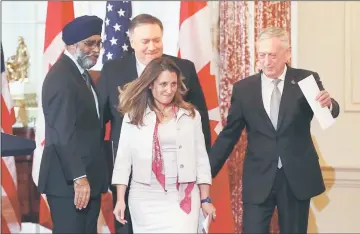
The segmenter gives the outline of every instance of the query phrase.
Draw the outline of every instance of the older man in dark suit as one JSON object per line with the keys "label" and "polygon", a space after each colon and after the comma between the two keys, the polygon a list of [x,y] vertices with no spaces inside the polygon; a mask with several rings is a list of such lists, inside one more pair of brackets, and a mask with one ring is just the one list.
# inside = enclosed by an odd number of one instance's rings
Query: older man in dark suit
{"label": "older man in dark suit", "polygon": [[285,64],[290,60],[291,50],[287,33],[282,28],[268,28],[259,35],[257,49],[262,72],[246,78],[234,84],[230,108],[226,125],[219,135],[210,152],[210,161],[213,177],[217,175],[232,151],[243,129],[246,128],[248,140],[243,172],[243,202],[244,206],[243,233],[269,233],[269,226],[273,211],[277,206],[279,217],[280,233],[307,233],[307,229],[310,199],[324,192],[325,188],[316,151],[310,134],[310,124],[313,117],[313,112],[297,83],[308,76],[313,75],[320,90],[317,99],[322,107],[330,109],[333,117],[337,117],[339,113],[339,105],[324,88],[317,73],[307,70],[291,68]]}
{"label": "older man in dark suit", "polygon": [[97,221],[100,209],[101,199],[101,193],[106,192],[108,188],[106,162],[103,152],[102,119],[102,112],[98,100],[98,95],[87,70],[96,64],[102,43],[100,36],[102,28],[102,20],[95,16],[83,16],[75,19],[64,27],[62,34],[66,47],[65,51],[49,71],[44,81],[42,90],[42,103],[45,120],[45,146],[41,163],[38,187],[40,192],[46,194],[52,217],[54,233],[97,233]]}
{"label": "older man in dark suit", "polygon": [[[208,151],[211,144],[208,112],[203,92],[198,79],[194,64],[191,61],[163,54],[163,44],[162,40],[163,34],[163,26],[160,20],[153,16],[146,14],[140,14],[132,19],[129,28],[129,35],[131,45],[135,52],[122,58],[105,63],[101,72],[101,78],[97,83],[100,93],[101,103],[104,107],[104,122],[111,121],[111,139],[114,143],[115,151],[119,140],[122,118],[117,110],[118,100],[119,94],[118,87],[121,87],[139,77],[147,64],[155,58],[163,56],[168,57],[174,61],[180,69],[185,78],[184,82],[188,90],[185,100],[191,102],[199,110],[201,117],[203,131],[207,148]],[[116,223],[118,233],[132,233],[130,215],[127,210],[126,218],[129,222],[124,226],[117,222]],[[114,189],[114,199],[116,194]]]}

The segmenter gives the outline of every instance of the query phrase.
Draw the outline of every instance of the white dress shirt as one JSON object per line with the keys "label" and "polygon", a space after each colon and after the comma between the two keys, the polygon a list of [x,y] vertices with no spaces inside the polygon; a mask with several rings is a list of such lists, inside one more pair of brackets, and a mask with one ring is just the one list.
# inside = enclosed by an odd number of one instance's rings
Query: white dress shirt
{"label": "white dress shirt", "polygon": [[[73,56],[66,50],[64,52],[65,56],[66,55],[74,62],[81,74],[83,74],[85,70],[85,69],[81,67]],[[92,86],[91,87],[92,93],[94,97],[97,112],[99,119],[100,117],[99,112],[98,101],[97,96]],[[74,181],[81,178],[86,177],[86,175],[84,175],[79,177],[78,177],[74,179]]]}
{"label": "white dress shirt", "polygon": [[138,77],[140,77],[141,73],[142,73],[146,66],[147,65],[142,64],[136,57],[135,55],[136,61],[136,65]]}
{"label": "white dress shirt", "polygon": [[[270,110],[271,96],[274,88],[274,84],[271,82],[275,79],[271,78],[268,78],[264,73],[262,73],[261,78],[262,91],[262,95],[264,107],[266,111],[270,118]],[[284,83],[287,67],[285,66],[283,73],[277,78],[281,80],[281,82],[279,82],[278,87],[280,91],[281,95],[283,93]]]}
{"label": "white dress shirt", "polygon": [[[261,79],[262,96],[264,107],[269,117],[270,117],[270,106],[272,93],[274,89],[274,87],[273,78],[269,78],[263,73],[262,72]],[[286,65],[283,72],[279,77],[277,78],[281,80],[278,85],[278,89],[279,89],[282,96],[283,91],[285,78],[287,69]],[[279,158],[278,167],[280,168],[283,166],[282,165],[280,157]]]}

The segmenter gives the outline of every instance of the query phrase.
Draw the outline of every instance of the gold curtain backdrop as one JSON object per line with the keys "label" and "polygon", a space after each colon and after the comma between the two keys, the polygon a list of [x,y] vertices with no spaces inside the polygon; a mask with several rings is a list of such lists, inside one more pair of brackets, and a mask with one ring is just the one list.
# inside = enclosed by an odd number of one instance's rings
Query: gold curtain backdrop
{"label": "gold curtain backdrop", "polygon": [[[291,36],[291,1],[283,1],[221,1],[219,5],[220,29],[219,37],[220,45],[220,56],[219,88],[220,112],[222,124],[226,124],[226,118],[230,104],[232,89],[234,83],[251,75],[252,71],[256,71],[256,39],[259,33],[263,28],[271,26],[284,27]],[[242,181],[243,165],[247,143],[246,131],[244,130],[227,163],[229,174],[230,192],[232,207],[232,216],[234,219],[236,233],[242,233],[242,228],[243,205],[242,203]],[[277,212],[274,213],[270,230],[271,233],[279,233]],[[251,8],[255,12],[249,12]]]}
{"label": "gold curtain backdrop", "polygon": [[[233,84],[237,81],[246,77],[250,74],[250,56],[248,32],[248,2],[244,1],[225,1],[220,3],[220,86],[219,90],[220,96],[220,113],[223,126],[226,122],[226,118],[230,104]],[[242,230],[242,217],[243,213],[242,202],[242,169],[246,144],[246,135],[242,134],[239,142],[235,147],[227,163],[229,175],[230,193],[235,232],[239,234]]]}

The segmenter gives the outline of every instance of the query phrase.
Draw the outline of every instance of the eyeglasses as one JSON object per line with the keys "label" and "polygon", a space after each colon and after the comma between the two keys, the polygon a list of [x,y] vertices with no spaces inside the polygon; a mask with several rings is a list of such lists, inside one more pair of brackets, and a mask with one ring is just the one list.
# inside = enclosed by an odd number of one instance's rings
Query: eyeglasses
{"label": "eyeglasses", "polygon": [[104,48],[103,47],[103,42],[101,41],[91,40],[87,40],[89,41],[83,41],[86,46],[90,48],[94,48],[95,46],[99,48],[100,49]]}

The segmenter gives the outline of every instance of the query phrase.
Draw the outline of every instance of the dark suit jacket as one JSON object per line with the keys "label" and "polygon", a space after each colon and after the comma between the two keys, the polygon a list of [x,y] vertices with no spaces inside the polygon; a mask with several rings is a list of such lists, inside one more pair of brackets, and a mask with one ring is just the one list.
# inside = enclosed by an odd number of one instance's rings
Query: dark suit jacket
{"label": "dark suit jacket", "polygon": [[[219,135],[210,152],[210,161],[213,177],[217,174],[232,151],[244,127],[246,127],[248,143],[244,162],[243,177],[243,202],[258,204],[264,202],[271,190],[277,169],[278,157],[280,156],[285,174],[292,190],[298,199],[308,199],[322,193],[325,189],[316,151],[312,139],[310,131],[310,124],[313,117],[313,113],[297,82],[312,74],[316,80],[320,90],[324,89],[318,74],[310,71],[292,68],[288,67],[284,83],[284,87],[280,105],[278,125],[278,131],[274,128],[263,106],[261,83],[261,74],[259,73],[239,81],[234,85],[229,112],[226,125]],[[337,117],[339,113],[339,104],[332,98],[332,116]]]}
{"label": "dark suit jacket", "polygon": [[[122,121],[122,117],[116,109],[118,102],[118,98],[119,94],[118,87],[122,87],[126,84],[132,81],[138,77],[136,65],[136,59],[134,54],[130,54],[120,59],[110,61],[104,64],[101,72],[101,76],[97,84],[100,95],[100,99],[104,109],[105,122],[111,121],[111,139],[114,143],[114,148],[117,149],[117,147],[120,135]],[[185,78],[184,82],[189,91],[185,97],[185,101],[188,101],[197,107],[201,115],[202,127],[208,151],[211,145],[210,130],[208,112],[203,92],[198,79],[194,64],[188,60],[182,59],[167,55],[162,55],[172,59],[180,69]]]}
{"label": "dark suit jacket", "polygon": [[106,161],[103,153],[102,118],[98,117],[93,94],[87,87],[85,82],[76,65],[68,56],[63,54],[60,58],[53,66],[48,73],[44,81],[42,91],[42,103],[45,121],[45,146],[41,163],[38,188],[41,193],[60,196],[74,196],[73,179],[81,176],[86,175],[91,187],[91,196],[97,196],[102,192],[106,192],[108,187]]}

